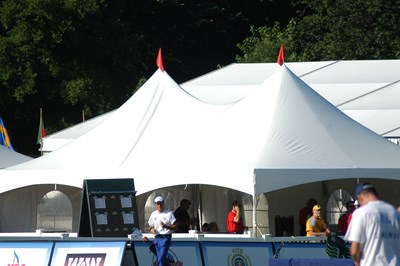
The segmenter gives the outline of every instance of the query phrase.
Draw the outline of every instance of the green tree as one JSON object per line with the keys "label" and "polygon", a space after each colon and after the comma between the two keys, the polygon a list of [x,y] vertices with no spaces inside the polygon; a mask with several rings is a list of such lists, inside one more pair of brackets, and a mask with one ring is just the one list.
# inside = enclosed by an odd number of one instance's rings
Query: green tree
{"label": "green tree", "polygon": [[[298,2],[296,8],[303,12],[283,29],[278,26],[271,27],[265,26],[252,31],[252,35],[246,39],[238,46],[242,53],[236,60],[240,62],[254,57],[254,53],[263,49],[273,50],[276,56],[280,42],[286,45],[285,54],[287,61],[307,61],[369,59],[390,59],[399,58],[400,54],[400,1],[396,0],[356,0],[352,1],[342,0],[333,1],[327,0],[304,0]],[[273,58],[269,53],[268,56],[257,58],[258,62],[271,62]]]}
{"label": "green tree", "polygon": [[179,83],[213,70],[219,65],[225,65],[232,62],[238,50],[236,44],[247,36],[250,25],[273,25],[275,20],[282,20],[287,24],[289,0],[214,0],[196,1],[174,0],[122,0],[118,1],[104,0],[2,0],[0,6],[0,111],[7,124],[15,149],[27,154],[37,153],[36,135],[39,119],[39,108],[43,108],[43,113],[47,132],[51,133],[81,121],[81,110],[85,110],[87,117],[92,117],[118,107],[129,98],[137,87],[156,70],[155,60],[159,46],[163,48],[164,65],[169,74]]}
{"label": "green tree", "polygon": [[292,61],[296,60],[295,52],[296,36],[296,31],[297,25],[295,20],[291,20],[286,28],[282,28],[279,22],[277,21],[273,27],[267,27],[267,26],[256,28],[251,26],[251,36],[246,38],[242,43],[238,44],[238,49],[242,51],[243,55],[238,55],[235,60],[240,63],[259,63],[276,61],[279,50],[281,44],[284,44],[285,50],[285,60]]}
{"label": "green tree", "polygon": [[2,2],[0,13],[1,29],[0,44],[0,83],[2,95],[0,102],[4,113],[15,120],[24,119],[25,123],[16,130],[12,130],[14,136],[34,145],[34,134],[28,139],[25,134],[30,131],[36,132],[39,118],[38,109],[43,106],[46,125],[52,125],[55,130],[79,121],[81,110],[85,110],[89,117],[112,109],[121,104],[131,95],[140,76],[141,58],[137,48],[137,36],[131,32],[129,23],[121,19],[126,11],[125,7],[113,2],[89,0],[84,1],[72,0],[36,0],[22,1],[6,0]]}

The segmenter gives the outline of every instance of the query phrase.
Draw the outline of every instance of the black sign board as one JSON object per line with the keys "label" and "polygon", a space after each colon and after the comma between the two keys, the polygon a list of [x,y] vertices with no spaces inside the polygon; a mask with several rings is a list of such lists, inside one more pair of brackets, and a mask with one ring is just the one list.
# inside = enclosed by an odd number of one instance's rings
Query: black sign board
{"label": "black sign board", "polygon": [[81,209],[78,233],[78,237],[125,237],[133,232],[137,228],[139,228],[137,207],[136,202],[136,193],[133,179],[89,179],[84,180],[82,194]]}

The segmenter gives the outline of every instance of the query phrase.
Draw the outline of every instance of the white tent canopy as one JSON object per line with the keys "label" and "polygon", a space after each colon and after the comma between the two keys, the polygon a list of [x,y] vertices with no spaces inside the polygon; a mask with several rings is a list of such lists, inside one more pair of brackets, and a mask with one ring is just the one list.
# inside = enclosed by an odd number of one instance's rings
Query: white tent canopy
{"label": "white tent canopy", "polygon": [[43,140],[43,145],[41,148],[44,153],[53,151],[65,145],[94,128],[100,123],[111,115],[113,111],[100,115],[95,118],[88,120],[55,133],[45,137]]}
{"label": "white tent canopy", "polygon": [[[400,97],[400,60],[363,60],[361,61],[341,61],[307,62],[288,63],[286,64],[296,75],[300,77],[311,87],[327,100],[358,122],[382,136],[387,137],[400,137],[400,105],[397,99]],[[263,63],[261,64],[232,64],[189,81],[181,84],[181,87],[200,100],[206,102],[214,104],[232,104],[244,98],[273,74],[276,69],[276,63]],[[51,152],[68,143],[87,132],[111,114],[112,111],[51,135],[46,136],[43,141],[43,152]]]}
{"label": "white tent canopy", "polygon": [[1,169],[26,162],[33,159],[33,158],[30,157],[17,152],[10,149],[1,145],[0,146],[0,169]]}
{"label": "white tent canopy", "polygon": [[285,66],[280,67],[276,65],[274,74],[240,101],[222,105],[209,104],[198,100],[181,89],[166,73],[158,70],[138,92],[121,107],[87,133],[61,148],[45,156],[0,172],[0,176],[13,176],[14,183],[2,186],[2,191],[32,184],[55,183],[81,187],[83,179],[98,178],[130,177],[135,179],[135,186],[139,194],[163,187],[184,184],[207,184],[226,187],[250,194],[266,192],[309,182],[361,176],[379,178],[400,179],[400,148],[352,120],[315,92]]}
{"label": "white tent canopy", "polygon": [[[400,104],[397,100],[400,96],[400,60],[355,60],[351,61],[298,62],[286,64],[292,71],[323,97],[352,118],[377,133],[386,137],[400,137],[400,125],[399,120]],[[246,96],[273,73],[275,64],[267,63],[257,64],[233,64],[181,84],[183,88],[196,97],[211,103],[224,103],[238,101]]]}

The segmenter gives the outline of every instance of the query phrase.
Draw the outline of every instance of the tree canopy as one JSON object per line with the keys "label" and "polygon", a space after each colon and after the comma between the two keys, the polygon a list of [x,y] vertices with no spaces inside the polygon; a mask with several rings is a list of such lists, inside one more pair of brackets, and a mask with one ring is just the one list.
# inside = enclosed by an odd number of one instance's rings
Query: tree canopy
{"label": "tree canopy", "polygon": [[[213,70],[221,65],[237,62],[275,62],[280,45],[285,44],[285,61],[309,61],[351,59],[374,59],[399,58],[400,0],[356,0],[352,1],[310,0],[293,1],[296,5],[291,5],[292,0],[213,0],[195,1],[173,0],[123,0],[119,1],[103,0],[1,0],[0,5],[0,115],[4,120],[15,150],[28,155],[39,155],[36,141],[39,122],[39,109],[42,108],[46,131],[51,133],[81,121],[81,113],[84,109],[87,119],[118,107],[129,98],[142,83],[156,70],[155,61],[158,49],[163,48],[164,65],[168,73],[179,83]],[[110,129],[110,140],[105,140],[112,142],[112,129]]]}
{"label": "tree canopy", "polygon": [[266,62],[275,60],[280,44],[285,44],[285,61],[313,61],[336,60],[394,59],[400,57],[400,1],[396,0],[356,0],[352,1],[342,0],[333,1],[327,0],[303,0],[297,2],[296,9],[299,13],[286,26],[277,23],[273,26],[264,26],[256,28],[252,28],[251,35],[241,42],[238,46],[242,53],[236,57],[238,62]]}

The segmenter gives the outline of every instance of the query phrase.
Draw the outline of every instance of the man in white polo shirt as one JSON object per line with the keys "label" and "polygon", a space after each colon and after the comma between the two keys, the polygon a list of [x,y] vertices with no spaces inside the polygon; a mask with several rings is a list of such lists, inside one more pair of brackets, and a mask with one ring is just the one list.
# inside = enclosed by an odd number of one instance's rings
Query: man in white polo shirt
{"label": "man in white polo shirt", "polygon": [[367,183],[361,183],[356,188],[356,197],[361,207],[357,208],[354,212],[347,232],[345,236],[345,240],[350,241],[351,245],[350,252],[353,258],[355,265],[368,266],[382,265],[389,266],[400,266],[400,213],[391,205],[380,200],[374,185]]}
{"label": "man in white polo shirt", "polygon": [[156,210],[152,212],[148,222],[149,226],[149,231],[155,235],[155,238],[153,242],[156,248],[158,266],[168,266],[167,257],[168,252],[171,241],[171,234],[176,228],[175,218],[173,212],[168,210],[164,209],[164,198],[158,195],[155,199],[156,206]]}

